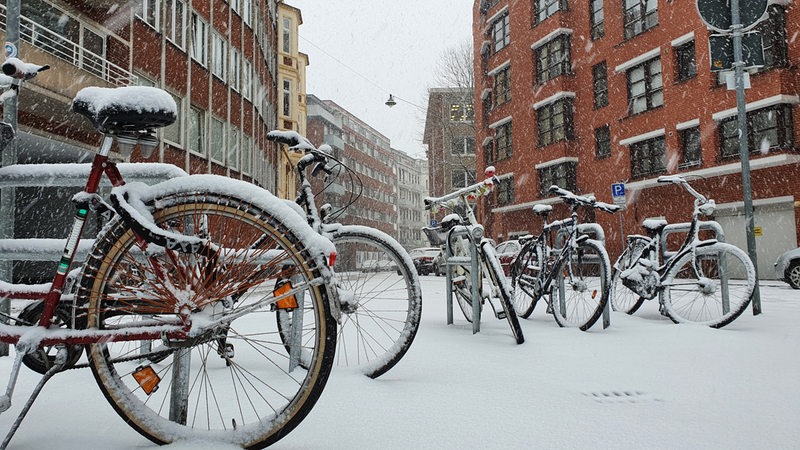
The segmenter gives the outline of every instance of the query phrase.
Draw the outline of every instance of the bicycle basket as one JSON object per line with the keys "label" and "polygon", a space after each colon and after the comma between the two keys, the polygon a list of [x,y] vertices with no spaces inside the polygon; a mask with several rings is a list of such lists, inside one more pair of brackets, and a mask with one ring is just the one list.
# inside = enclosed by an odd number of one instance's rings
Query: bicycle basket
{"label": "bicycle basket", "polygon": [[431,245],[431,246],[435,246],[440,247],[445,245],[447,237],[447,231],[442,229],[442,227],[422,227],[423,230]]}

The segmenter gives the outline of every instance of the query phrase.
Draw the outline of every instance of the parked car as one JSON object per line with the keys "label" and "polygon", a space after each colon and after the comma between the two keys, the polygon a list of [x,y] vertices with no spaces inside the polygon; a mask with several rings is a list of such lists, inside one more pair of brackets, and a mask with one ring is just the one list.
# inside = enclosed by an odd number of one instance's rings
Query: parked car
{"label": "parked car", "polygon": [[510,275],[511,264],[521,249],[522,247],[518,240],[514,239],[502,242],[495,247],[496,253],[506,276]]}
{"label": "parked car", "polygon": [[398,268],[394,262],[387,260],[379,260],[371,259],[363,261],[361,268],[362,272],[375,272],[394,271]]}
{"label": "parked car", "polygon": [[424,247],[411,250],[409,253],[413,261],[418,274],[423,275],[433,274],[437,276],[444,274],[444,257],[440,248],[436,247]]}
{"label": "parked car", "polygon": [[783,253],[777,260],[775,264],[775,272],[777,278],[786,282],[794,289],[800,289],[800,247]]}

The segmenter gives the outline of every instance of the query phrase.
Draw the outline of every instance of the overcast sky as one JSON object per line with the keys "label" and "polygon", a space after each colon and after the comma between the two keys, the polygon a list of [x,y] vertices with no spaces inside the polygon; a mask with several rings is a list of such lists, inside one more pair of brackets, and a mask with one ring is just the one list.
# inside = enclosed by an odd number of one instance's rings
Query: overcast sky
{"label": "overcast sky", "polygon": [[[366,0],[288,0],[289,4],[301,9],[303,22],[300,28],[300,51],[309,55],[310,63],[307,73],[307,92],[320,98],[333,100],[390,139],[392,147],[418,157],[425,156],[422,141],[427,88],[434,87],[437,63],[444,51],[471,40],[472,9],[473,1],[410,0],[394,1]],[[384,104],[391,92],[399,103],[391,109]],[[422,110],[402,100],[423,108]]]}

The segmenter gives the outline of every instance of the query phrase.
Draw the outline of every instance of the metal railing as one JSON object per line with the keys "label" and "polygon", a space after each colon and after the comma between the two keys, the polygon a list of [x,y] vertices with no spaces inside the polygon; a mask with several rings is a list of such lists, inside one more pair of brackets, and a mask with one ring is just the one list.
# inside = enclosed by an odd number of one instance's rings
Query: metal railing
{"label": "metal railing", "polygon": [[[129,71],[84,48],[79,44],[41,25],[26,17],[20,16],[20,39],[80,69],[88,72],[114,85],[125,86],[133,84],[136,80],[136,76]],[[5,31],[7,10],[5,4],[0,4],[0,28]]]}

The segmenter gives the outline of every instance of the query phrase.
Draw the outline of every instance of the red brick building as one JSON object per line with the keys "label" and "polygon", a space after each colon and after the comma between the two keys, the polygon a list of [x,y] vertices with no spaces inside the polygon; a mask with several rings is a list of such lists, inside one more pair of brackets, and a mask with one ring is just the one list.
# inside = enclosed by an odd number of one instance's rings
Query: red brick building
{"label": "red brick building", "polygon": [[[715,199],[718,206],[714,219],[722,223],[726,240],[746,249],[742,197],[735,91],[726,89],[724,75],[711,71],[708,41],[710,33],[698,15],[694,2],[678,0],[533,0],[525,3],[502,0],[475,0],[474,7],[475,112],[478,174],[488,165],[495,165],[503,181],[483,208],[488,233],[498,241],[540,229],[541,224],[530,209],[535,203],[560,203],[546,192],[552,183],[611,203],[610,184],[625,181],[628,193],[621,231],[618,217],[598,213],[595,217],[605,230],[612,258],[620,251],[622,234],[642,233],[639,223],[647,217],[662,217],[673,223],[690,219],[693,198],[677,186],[656,185],[658,175],[678,173],[688,176],[697,190]],[[793,36],[800,22],[800,7],[788,0],[769,5],[765,19],[754,27],[762,36],[766,64],[750,71],[751,88],[746,91],[747,115],[755,215],[760,275],[771,278],[772,264],[779,253],[796,246],[800,224],[800,156],[797,144],[799,124],[800,44]],[[562,205],[554,215],[568,213]]]}

